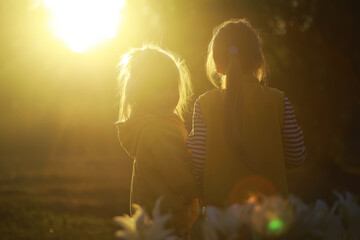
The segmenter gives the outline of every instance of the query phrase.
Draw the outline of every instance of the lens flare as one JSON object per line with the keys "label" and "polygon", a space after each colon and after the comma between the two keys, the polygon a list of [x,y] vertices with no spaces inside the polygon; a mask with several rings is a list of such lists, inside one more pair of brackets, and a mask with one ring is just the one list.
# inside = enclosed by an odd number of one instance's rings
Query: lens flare
{"label": "lens flare", "polygon": [[83,52],[107,40],[115,37],[121,20],[121,11],[125,6],[125,0],[43,0],[44,6],[51,12],[50,25],[54,35],[64,41],[73,52]]}
{"label": "lens flare", "polygon": [[281,233],[283,229],[283,225],[284,225],[282,221],[283,220],[278,219],[274,219],[270,221],[268,225],[268,230],[271,232],[277,233]]}
{"label": "lens flare", "polygon": [[258,195],[266,195],[270,196],[276,193],[276,189],[270,181],[263,177],[256,175],[252,175],[238,181],[230,193],[229,197],[229,201],[230,205],[234,204],[238,204],[249,203],[258,201]]}
{"label": "lens flare", "polygon": [[275,195],[264,199],[264,202],[254,207],[251,217],[251,224],[255,232],[262,236],[269,237],[277,237],[285,234],[292,224],[294,217],[294,213],[292,208],[290,204],[284,199],[280,196]]}
{"label": "lens flare", "polygon": [[258,199],[257,195],[253,194],[252,196],[251,194],[247,200],[247,203],[255,203],[259,200]]}

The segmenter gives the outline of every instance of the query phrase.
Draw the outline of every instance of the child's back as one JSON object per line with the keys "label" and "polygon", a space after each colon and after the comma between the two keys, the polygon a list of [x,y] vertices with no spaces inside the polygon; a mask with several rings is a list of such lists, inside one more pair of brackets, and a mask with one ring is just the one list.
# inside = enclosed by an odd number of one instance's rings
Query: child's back
{"label": "child's back", "polygon": [[[242,145],[241,152],[235,151],[225,136],[224,107],[225,90],[217,89],[208,92],[199,98],[199,102],[203,121],[207,129],[206,140],[206,165],[203,178],[204,184],[203,189],[204,199],[207,204],[224,207],[224,203],[230,204],[234,199],[236,201],[247,200],[249,191],[261,190],[262,186],[254,186],[249,182],[241,187],[241,189],[233,189],[238,182],[256,175],[261,176],[271,182],[275,189],[262,189],[263,194],[271,194],[276,192],[286,195],[287,191],[284,165],[284,157],[282,143],[281,128],[283,124],[283,93],[275,89],[261,86],[256,78],[249,76],[249,79],[244,80],[244,92],[242,108],[243,117],[238,120],[238,129],[241,134]],[[231,195],[233,190],[237,191],[235,196],[231,200]],[[230,201],[224,201],[224,198]]]}
{"label": "child's back", "polygon": [[188,151],[185,144],[186,131],[184,126],[180,119],[174,114],[173,116],[158,116],[148,114],[132,118],[127,121],[118,125],[119,133],[119,138],[124,148],[130,156],[134,157],[133,170],[131,189],[131,204],[135,203],[144,207],[150,214],[157,199],[162,196],[163,198],[161,206],[163,212],[177,212],[183,209],[197,194],[196,184],[194,178],[191,174],[187,160],[188,158]]}

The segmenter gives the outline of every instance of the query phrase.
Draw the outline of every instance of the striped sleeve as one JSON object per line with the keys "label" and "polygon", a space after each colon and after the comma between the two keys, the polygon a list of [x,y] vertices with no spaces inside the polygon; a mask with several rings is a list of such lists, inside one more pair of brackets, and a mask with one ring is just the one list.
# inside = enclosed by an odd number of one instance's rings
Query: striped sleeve
{"label": "striped sleeve", "polygon": [[192,168],[192,171],[198,182],[201,187],[202,184],[203,171],[205,166],[206,146],[206,135],[207,131],[205,123],[203,121],[201,113],[200,108],[199,100],[197,100],[194,105],[193,120],[193,128],[187,139],[187,146],[190,150],[190,164]]}
{"label": "striped sleeve", "polygon": [[306,151],[303,137],[303,133],[297,122],[294,110],[292,105],[289,99],[285,95],[284,100],[284,122],[282,130],[282,138],[284,155],[285,163],[287,169],[295,168],[301,165],[304,161],[306,157]]}
{"label": "striped sleeve", "polygon": [[[285,95],[284,100],[284,122],[282,130],[282,141],[286,168],[289,169],[295,168],[301,165],[304,161],[306,157],[306,149],[304,144],[303,133],[297,122],[295,113],[292,105],[289,99]],[[197,100],[194,105],[193,122],[193,128],[187,139],[187,145],[190,150],[190,163],[193,173],[197,179],[199,184],[202,185],[203,170],[204,170],[206,155],[206,137],[207,131],[205,123],[203,121],[199,101]]]}

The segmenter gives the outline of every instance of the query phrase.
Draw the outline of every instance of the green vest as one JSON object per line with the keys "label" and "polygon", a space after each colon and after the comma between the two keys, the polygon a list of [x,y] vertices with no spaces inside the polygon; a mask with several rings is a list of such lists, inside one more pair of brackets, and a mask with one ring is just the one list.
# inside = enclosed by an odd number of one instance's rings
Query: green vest
{"label": "green vest", "polygon": [[255,77],[244,79],[242,101],[242,111],[241,122],[239,119],[239,130],[243,143],[244,154],[237,153],[227,143],[224,131],[224,94],[226,90],[214,89],[204,94],[199,98],[202,117],[207,128],[206,149],[206,160],[204,172],[203,195],[205,204],[221,207],[225,207],[230,204],[237,203],[242,203],[247,200],[254,194],[261,194],[270,195],[278,193],[286,197],[287,189],[281,130],[283,123],[284,109],[283,92],[269,87],[261,86]]}
{"label": "green vest", "polygon": [[[198,191],[196,181],[191,172],[188,162],[188,151],[185,142],[187,135],[185,127],[180,119],[176,116],[160,116],[149,114],[146,114],[135,117],[133,117],[124,122],[118,124],[119,138],[122,146],[128,154],[134,158],[130,198],[130,206],[134,203],[139,204],[151,215],[156,201],[159,197],[163,196],[161,211],[164,213],[172,212],[174,214],[179,214],[191,204],[191,200],[197,197]],[[129,210],[133,214],[132,209]]]}

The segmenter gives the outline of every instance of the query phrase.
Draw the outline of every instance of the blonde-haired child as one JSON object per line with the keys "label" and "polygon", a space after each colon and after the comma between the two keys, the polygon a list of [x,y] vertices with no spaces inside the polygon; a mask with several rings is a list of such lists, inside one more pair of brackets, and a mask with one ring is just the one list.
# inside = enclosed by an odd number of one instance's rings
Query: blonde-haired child
{"label": "blonde-haired child", "polygon": [[195,199],[198,193],[196,181],[191,173],[188,163],[188,151],[185,143],[187,132],[182,121],[182,115],[187,104],[188,98],[191,93],[189,74],[184,62],[180,61],[171,53],[157,46],[152,45],[132,50],[123,56],[119,64],[120,104],[118,131],[120,141],[122,146],[130,156],[134,158],[131,188],[130,204],[136,203],[142,206],[150,215],[158,197],[163,197],[161,205],[161,213],[171,213],[173,217],[171,223],[178,235],[184,236],[195,220],[197,208]]}

